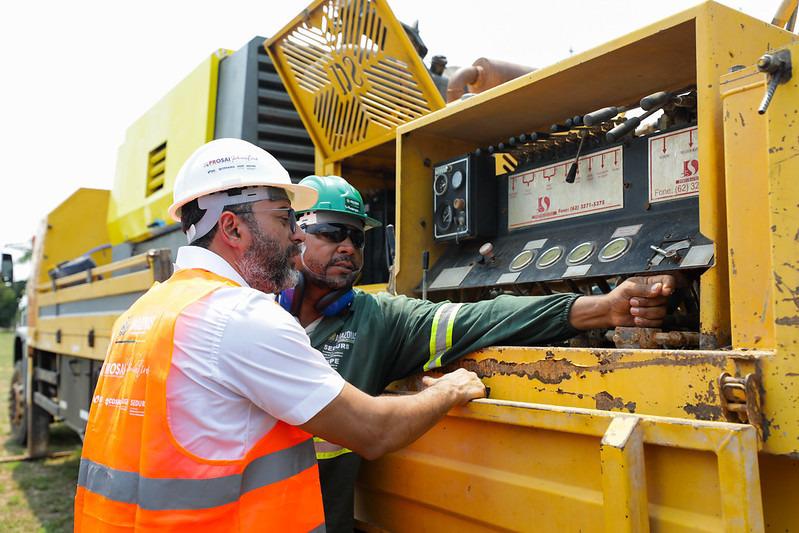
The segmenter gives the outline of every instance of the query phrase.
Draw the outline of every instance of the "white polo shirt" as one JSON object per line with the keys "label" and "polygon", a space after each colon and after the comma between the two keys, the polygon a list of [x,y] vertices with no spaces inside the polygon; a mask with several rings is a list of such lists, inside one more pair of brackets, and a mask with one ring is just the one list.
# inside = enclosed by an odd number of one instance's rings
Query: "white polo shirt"
{"label": "white polo shirt", "polygon": [[238,283],[241,287],[220,289],[187,307],[176,320],[172,366],[167,381],[167,405],[169,425],[177,441],[189,451],[203,458],[225,460],[240,458],[280,420],[293,425],[305,423],[338,396],[345,382],[327,363],[322,355],[310,345],[307,334],[291,315],[275,303],[274,296],[252,289],[223,258],[201,247],[188,246],[178,249],[176,269],[201,268]]}

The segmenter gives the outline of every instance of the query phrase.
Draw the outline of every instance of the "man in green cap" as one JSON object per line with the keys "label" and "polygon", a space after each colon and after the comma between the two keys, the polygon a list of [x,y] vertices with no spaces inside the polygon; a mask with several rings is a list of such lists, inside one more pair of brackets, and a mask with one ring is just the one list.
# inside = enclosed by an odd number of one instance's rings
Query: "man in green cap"
{"label": "man in green cap", "polygon": [[[279,302],[296,317],[309,335],[311,343],[348,382],[370,395],[379,395],[389,383],[412,374],[438,368],[480,348],[493,345],[542,345],[569,338],[582,330],[623,326],[657,327],[665,315],[666,298],[675,288],[674,277],[666,275],[627,279],[608,294],[597,296],[563,294],[535,297],[500,296],[492,300],[463,304],[444,302],[438,303],[384,293],[374,295],[353,288],[362,267],[365,232],[382,224],[367,216],[361,194],[343,178],[336,176],[308,176],[300,182],[319,191],[318,201],[310,210],[299,213],[299,224],[306,232],[305,248],[299,258],[301,279],[296,288],[280,293]],[[315,442],[328,532],[352,531],[354,526],[353,505],[355,481],[362,458],[347,449],[316,438]],[[435,335],[443,327],[447,336]]]}

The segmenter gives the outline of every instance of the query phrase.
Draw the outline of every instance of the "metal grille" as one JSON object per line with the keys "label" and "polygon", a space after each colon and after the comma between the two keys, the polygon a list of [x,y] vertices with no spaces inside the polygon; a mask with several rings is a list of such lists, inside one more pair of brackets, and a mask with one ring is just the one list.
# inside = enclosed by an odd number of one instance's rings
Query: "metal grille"
{"label": "metal grille", "polygon": [[148,153],[148,168],[147,173],[146,196],[150,196],[157,191],[163,188],[165,175],[166,161],[166,151],[167,143],[165,142]]}
{"label": "metal grille", "polygon": [[367,148],[389,140],[397,126],[426,114],[444,105],[428,73],[397,20],[382,0],[326,0],[313,5],[304,20],[290,25],[266,43],[277,64],[279,73],[284,80],[316,143],[326,157]]}
{"label": "metal grille", "polygon": [[289,172],[292,178],[296,181],[314,172],[314,146],[272,62],[263,46],[261,41],[257,49],[257,144],[275,156]]}

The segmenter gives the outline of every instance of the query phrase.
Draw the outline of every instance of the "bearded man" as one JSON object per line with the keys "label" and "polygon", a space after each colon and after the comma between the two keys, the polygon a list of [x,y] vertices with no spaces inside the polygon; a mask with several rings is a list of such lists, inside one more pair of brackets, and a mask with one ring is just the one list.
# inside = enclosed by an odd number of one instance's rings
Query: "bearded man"
{"label": "bearded man", "polygon": [[308,209],[318,196],[310,187],[292,184],[287,171],[269,153],[240,139],[219,139],[200,147],[185,163],[176,177],[171,216],[181,223],[190,245],[178,250],[175,273],[165,282],[154,286],[117,320],[95,393],[86,429],[75,502],[75,531],[325,531],[317,467],[311,435],[317,435],[371,458],[413,442],[452,407],[484,395],[485,389],[473,373],[462,371],[426,381],[428,388],[416,395],[402,398],[374,398],[345,383],[310,344],[304,331],[274,300],[273,294],[294,284],[297,276],[292,264],[305,235],[297,226],[293,208]]}

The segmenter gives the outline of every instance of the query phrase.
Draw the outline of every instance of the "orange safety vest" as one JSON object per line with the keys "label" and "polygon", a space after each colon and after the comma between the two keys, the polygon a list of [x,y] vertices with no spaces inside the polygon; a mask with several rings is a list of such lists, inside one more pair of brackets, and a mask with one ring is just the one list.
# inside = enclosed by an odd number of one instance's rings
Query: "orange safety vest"
{"label": "orange safety vest", "polygon": [[171,366],[175,321],[184,308],[220,288],[237,285],[231,281],[203,270],[180,270],[164,283],[155,285],[116,321],[111,342],[93,398],[83,446],[75,504],[75,532],[178,531],[324,531],[324,517],[318,473],[311,436],[304,431],[280,421],[240,460],[209,460],[194,455],[177,442],[169,427],[166,394],[166,385]]}

